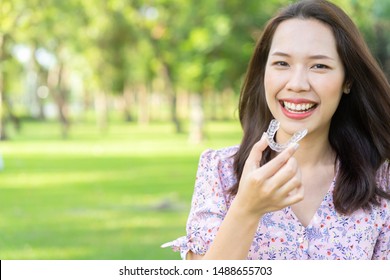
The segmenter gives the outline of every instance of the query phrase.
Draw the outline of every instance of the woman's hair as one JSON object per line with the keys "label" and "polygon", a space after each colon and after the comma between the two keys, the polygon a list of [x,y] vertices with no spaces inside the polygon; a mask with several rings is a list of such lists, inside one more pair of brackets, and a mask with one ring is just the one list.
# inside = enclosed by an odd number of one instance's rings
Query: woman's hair
{"label": "woman's hair", "polygon": [[[293,18],[318,20],[331,28],[336,40],[337,50],[345,69],[345,80],[351,87],[349,94],[343,94],[339,105],[331,121],[329,136],[329,141],[336,154],[339,165],[333,197],[335,208],[340,214],[349,214],[360,208],[369,209],[372,204],[379,204],[378,197],[390,198],[389,194],[377,186],[376,177],[377,170],[390,156],[390,86],[383,72],[370,52],[363,38],[354,23],[339,7],[325,0],[304,0],[293,4],[284,9],[275,17],[268,22],[262,35],[256,46],[250,62],[239,100],[239,116],[243,131],[243,139],[234,159],[234,167],[237,178],[237,184],[229,191],[236,195],[245,162],[254,144],[259,140],[273,118],[266,102],[264,84],[264,75],[268,56],[275,31],[281,22]],[[267,148],[262,157],[261,164],[268,162],[271,158],[271,150]]]}

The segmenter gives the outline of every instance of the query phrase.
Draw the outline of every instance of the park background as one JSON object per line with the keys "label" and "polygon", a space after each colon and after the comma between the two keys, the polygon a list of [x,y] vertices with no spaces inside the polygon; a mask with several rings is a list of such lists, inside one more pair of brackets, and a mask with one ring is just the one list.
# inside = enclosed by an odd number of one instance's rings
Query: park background
{"label": "park background", "polygon": [[[0,0],[0,259],[179,259],[179,255],[168,249],[160,249],[160,245],[185,234],[185,225],[189,210],[198,161],[201,152],[209,147],[215,149],[240,143],[241,130],[237,116],[237,105],[240,88],[251,53],[266,21],[278,8],[293,1],[278,0],[57,0]],[[386,73],[390,74],[390,0],[334,0],[354,19]]]}

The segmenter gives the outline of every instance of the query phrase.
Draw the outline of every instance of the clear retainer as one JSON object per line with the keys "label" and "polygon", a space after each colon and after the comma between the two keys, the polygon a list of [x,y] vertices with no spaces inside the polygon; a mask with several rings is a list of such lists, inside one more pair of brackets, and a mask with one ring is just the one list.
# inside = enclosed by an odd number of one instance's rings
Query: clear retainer
{"label": "clear retainer", "polygon": [[280,144],[275,141],[274,137],[278,129],[280,124],[278,120],[274,119],[272,120],[271,120],[270,124],[266,133],[268,142],[271,149],[277,152],[281,152],[293,143],[296,143],[302,139],[307,133],[307,129],[302,130],[297,132],[290,138],[288,142],[284,144]]}

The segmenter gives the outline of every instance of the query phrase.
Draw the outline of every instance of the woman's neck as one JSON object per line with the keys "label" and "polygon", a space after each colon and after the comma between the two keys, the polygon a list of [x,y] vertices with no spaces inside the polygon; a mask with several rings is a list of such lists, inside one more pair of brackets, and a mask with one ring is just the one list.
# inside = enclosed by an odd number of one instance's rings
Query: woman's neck
{"label": "woman's neck", "polygon": [[312,141],[308,138],[306,139],[302,139],[299,144],[299,147],[294,156],[297,160],[298,163],[301,168],[307,167],[324,166],[332,165],[335,163],[336,155],[329,142],[327,139],[320,141],[317,138],[316,141]]}
{"label": "woman's neck", "polygon": [[299,141],[299,147],[294,156],[297,160],[300,167],[302,168],[307,167],[311,167],[329,165],[335,163],[336,155],[329,142],[328,137],[328,133],[324,133],[320,135],[312,133],[308,133],[303,139]]}

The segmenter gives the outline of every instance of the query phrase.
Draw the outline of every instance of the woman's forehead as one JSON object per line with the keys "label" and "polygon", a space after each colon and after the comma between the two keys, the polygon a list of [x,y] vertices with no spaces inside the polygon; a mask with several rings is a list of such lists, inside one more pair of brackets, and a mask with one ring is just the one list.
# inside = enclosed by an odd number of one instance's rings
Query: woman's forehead
{"label": "woman's forehead", "polygon": [[279,53],[290,55],[298,54],[308,56],[326,56],[334,59],[338,56],[335,36],[334,35],[332,29],[326,24],[314,19],[302,19],[294,18],[281,22],[276,29],[271,44],[270,54]]}

